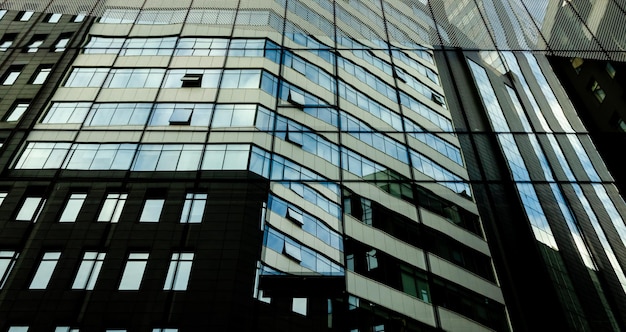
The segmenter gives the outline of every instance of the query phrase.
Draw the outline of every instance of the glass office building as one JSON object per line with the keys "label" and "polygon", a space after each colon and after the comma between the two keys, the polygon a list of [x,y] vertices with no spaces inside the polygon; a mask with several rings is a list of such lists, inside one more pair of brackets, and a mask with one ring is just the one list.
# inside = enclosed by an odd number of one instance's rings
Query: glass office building
{"label": "glass office building", "polygon": [[[626,246],[626,206],[544,55],[559,46],[558,55],[620,60],[619,38],[606,38],[593,30],[568,43],[559,27],[588,26],[589,21],[570,19],[578,11],[576,1],[552,1],[543,6],[511,1],[360,1],[300,0],[178,1],[138,0],[44,1],[7,1],[0,3],[0,140],[0,216],[0,331],[506,331],[519,330],[618,331],[626,326]],[[622,7],[608,2],[602,12],[591,10],[593,20]],[[626,21],[618,14],[610,23]]]}

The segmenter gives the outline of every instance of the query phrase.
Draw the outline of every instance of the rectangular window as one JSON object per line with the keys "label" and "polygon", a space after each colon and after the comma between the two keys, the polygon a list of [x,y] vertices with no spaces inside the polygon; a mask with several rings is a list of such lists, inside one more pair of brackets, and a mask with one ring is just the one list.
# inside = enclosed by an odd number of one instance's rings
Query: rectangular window
{"label": "rectangular window", "polygon": [[4,285],[4,284],[8,278],[19,256],[19,253],[12,251],[0,251],[0,290]]}
{"label": "rectangular window", "polygon": [[181,79],[182,83],[182,87],[201,87],[202,79],[203,74],[195,73],[186,73]]}
{"label": "rectangular window", "polygon": [[16,221],[20,221],[35,222],[44,205],[46,200],[42,197],[26,197],[22,204],[21,208],[16,216]]}
{"label": "rectangular window", "polygon": [[127,194],[117,193],[109,193],[102,207],[99,215],[97,221],[100,222],[107,222],[116,223],[118,222],[125,203],[127,198]]}
{"label": "rectangular window", "polygon": [[140,286],[145,270],[147,262],[149,255],[148,253],[130,253],[125,267],[123,273],[118,290],[138,290]]}
{"label": "rectangular window", "polygon": [[95,252],[85,252],[82,261],[80,265],[73,283],[72,288],[73,289],[93,290],[104,260],[106,255],[105,253]]}
{"label": "rectangular window", "polygon": [[155,328],[151,331],[154,332],[178,332],[178,329],[172,328]]}
{"label": "rectangular window", "polygon": [[43,254],[42,260],[30,284],[29,289],[46,289],[48,285],[61,254],[60,252],[48,252]]}
{"label": "rectangular window", "polygon": [[81,193],[73,193],[69,198],[61,216],[58,222],[75,222],[86,198],[87,194]]}
{"label": "rectangular window", "polygon": [[12,33],[8,34],[5,34],[0,41],[0,51],[3,52],[7,51],[13,44],[18,34]]}
{"label": "rectangular window", "polygon": [[189,125],[191,121],[193,110],[194,109],[188,108],[176,108],[174,109],[173,109],[172,113],[169,119],[169,124],[172,125]]}
{"label": "rectangular window", "polygon": [[45,22],[50,23],[58,23],[63,14],[59,13],[48,13],[45,18]]}
{"label": "rectangular window", "polygon": [[37,84],[39,85],[44,83],[51,72],[52,68],[52,65],[41,65],[37,70],[35,74],[31,80],[31,84]]}
{"label": "rectangular window", "polygon": [[28,332],[29,327],[27,326],[10,326],[7,332]]}
{"label": "rectangular window", "polygon": [[20,74],[23,69],[23,65],[13,65],[9,67],[2,80],[2,85],[13,85],[16,81]]}
{"label": "rectangular window", "polygon": [[16,17],[15,21],[20,21],[25,22],[30,20],[34,13],[33,11],[20,11]]}
{"label": "rectangular window", "polygon": [[72,35],[71,33],[64,33],[59,36],[54,45],[53,50],[55,52],[62,52],[66,50],[67,45],[68,45]]}
{"label": "rectangular window", "polygon": [[48,35],[35,35],[31,40],[24,51],[28,53],[33,53],[38,51],[40,46],[43,44],[47,36]]}
{"label": "rectangular window", "polygon": [[591,85],[590,89],[593,93],[597,100],[601,103],[603,102],[606,96],[605,92],[600,86],[598,82],[594,80]]}
{"label": "rectangular window", "polygon": [[306,316],[307,314],[307,298],[293,298],[292,305],[292,311],[301,315]]}
{"label": "rectangular window", "polygon": [[180,223],[201,223],[203,218],[207,198],[207,194],[191,193],[187,193],[182,213]]}
{"label": "rectangular window", "polygon": [[87,15],[85,14],[87,13],[79,13],[73,17],[72,22],[79,23],[79,22],[83,22]]}
{"label": "rectangular window", "polygon": [[188,282],[190,275],[194,253],[173,253],[172,256],[164,286],[163,290],[186,290],[187,288]]}
{"label": "rectangular window", "polygon": [[0,192],[0,206],[1,206],[5,198],[7,197],[8,193],[6,192]]}
{"label": "rectangular window", "polygon": [[90,68],[81,67],[73,69],[68,79],[63,86],[70,87],[101,87],[109,71],[109,68]]}
{"label": "rectangular window", "polygon": [[158,222],[160,218],[162,209],[165,201],[164,199],[146,199],[139,222]]}
{"label": "rectangular window", "polygon": [[54,332],[79,332],[79,329],[75,328],[71,328],[66,326],[60,326],[55,328]]}
{"label": "rectangular window", "polygon": [[17,102],[13,107],[11,111],[4,121],[9,122],[14,122],[19,120],[29,107],[29,103],[27,102]]}

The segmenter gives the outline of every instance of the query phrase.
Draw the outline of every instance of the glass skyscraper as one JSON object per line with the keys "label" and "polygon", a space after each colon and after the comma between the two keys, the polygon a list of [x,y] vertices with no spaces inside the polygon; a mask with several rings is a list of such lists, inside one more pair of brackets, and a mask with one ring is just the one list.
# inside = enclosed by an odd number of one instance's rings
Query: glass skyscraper
{"label": "glass skyscraper", "polygon": [[0,2],[0,168],[0,331],[456,331],[619,331],[626,328],[626,205],[545,55],[592,58],[596,61],[624,61],[623,38],[609,29],[626,22],[623,6],[617,2],[549,1],[540,5],[532,1],[320,0],[161,1],[157,0],[95,1],[32,0]]}

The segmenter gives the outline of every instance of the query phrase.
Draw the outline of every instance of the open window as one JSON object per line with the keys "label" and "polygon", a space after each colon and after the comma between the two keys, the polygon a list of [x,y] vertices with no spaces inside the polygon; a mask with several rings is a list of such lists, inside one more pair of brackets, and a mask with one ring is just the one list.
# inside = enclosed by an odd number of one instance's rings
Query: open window
{"label": "open window", "polygon": [[191,108],[174,108],[171,115],[169,119],[169,124],[172,125],[190,125],[193,109]]}
{"label": "open window", "polygon": [[301,108],[305,105],[305,98],[303,94],[293,90],[289,90],[288,100],[289,102]]}
{"label": "open window", "polygon": [[182,87],[201,87],[203,74],[193,73],[186,73],[181,79],[182,83]]}

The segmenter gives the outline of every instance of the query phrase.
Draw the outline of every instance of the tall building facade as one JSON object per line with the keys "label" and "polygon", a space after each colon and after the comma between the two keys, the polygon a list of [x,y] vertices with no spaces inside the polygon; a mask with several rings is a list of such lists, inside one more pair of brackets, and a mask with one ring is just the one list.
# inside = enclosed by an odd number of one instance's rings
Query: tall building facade
{"label": "tall building facade", "polygon": [[510,1],[228,1],[7,1],[1,4],[0,130],[2,175],[0,186],[0,331],[195,331],[214,329],[233,331],[497,331],[525,330],[618,331],[626,327],[624,203],[544,55],[510,49],[543,50],[554,33],[552,10],[573,10],[567,2],[536,7]]}

